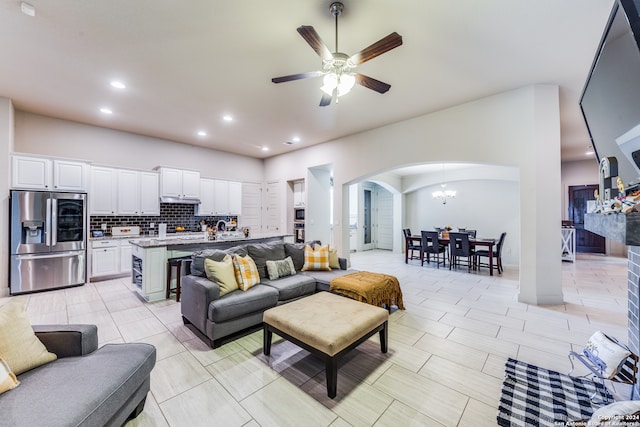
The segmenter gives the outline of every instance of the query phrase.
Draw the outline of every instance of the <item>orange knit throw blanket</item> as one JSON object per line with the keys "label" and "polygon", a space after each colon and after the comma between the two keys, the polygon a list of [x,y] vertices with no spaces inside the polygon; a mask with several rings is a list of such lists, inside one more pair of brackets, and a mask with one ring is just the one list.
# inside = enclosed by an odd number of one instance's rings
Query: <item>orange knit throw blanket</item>
{"label": "orange knit throw blanket", "polygon": [[345,275],[331,280],[330,285],[330,291],[337,293],[355,300],[377,306],[385,304],[389,307],[394,304],[400,309],[404,310],[402,296],[402,292],[397,278],[393,276],[384,274],[362,271]]}

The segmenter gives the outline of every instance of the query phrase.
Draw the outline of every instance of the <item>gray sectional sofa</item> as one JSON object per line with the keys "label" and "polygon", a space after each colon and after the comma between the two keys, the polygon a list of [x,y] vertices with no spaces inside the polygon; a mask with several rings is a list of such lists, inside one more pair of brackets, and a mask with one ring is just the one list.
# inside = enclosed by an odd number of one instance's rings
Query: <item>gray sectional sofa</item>
{"label": "gray sectional sofa", "polygon": [[49,351],[57,355],[59,359],[18,375],[19,386],[0,395],[0,425],[13,427],[46,425],[51,426],[121,426],[129,419],[136,417],[142,412],[147,394],[150,388],[150,373],[156,362],[156,351],[154,346],[142,343],[108,344],[98,349],[97,329],[95,325],[71,325],[39,326],[32,326],[38,338]]}
{"label": "gray sectional sofa", "polygon": [[[192,255],[191,260],[183,263],[181,283],[181,306],[183,321],[193,329],[214,348],[238,336],[256,329],[262,325],[262,315],[265,310],[312,294],[319,291],[328,291],[332,279],[354,271],[347,269],[346,259],[339,258],[341,268],[330,271],[301,271],[304,264],[304,244],[273,242],[271,243],[247,243],[223,250],[210,249],[197,252]],[[249,255],[255,261],[260,277],[260,283],[246,291],[235,290],[221,297],[219,285],[207,279],[204,269],[204,260],[208,258],[219,262],[228,254]],[[266,260],[279,261],[289,256],[292,258],[296,274],[273,280],[269,280],[266,268]]]}

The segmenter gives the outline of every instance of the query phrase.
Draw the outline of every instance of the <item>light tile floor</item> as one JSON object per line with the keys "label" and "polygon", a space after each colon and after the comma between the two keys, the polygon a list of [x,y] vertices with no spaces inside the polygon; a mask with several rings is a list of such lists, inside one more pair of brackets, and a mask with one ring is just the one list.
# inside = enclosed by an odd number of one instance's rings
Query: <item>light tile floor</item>
{"label": "light tile floor", "polygon": [[337,398],[327,399],[324,364],[291,343],[279,339],[273,342],[271,357],[262,356],[262,332],[255,332],[213,351],[182,324],[179,304],[172,300],[144,304],[135,294],[127,278],[91,283],[81,287],[18,297],[26,300],[28,313],[33,323],[94,323],[98,325],[100,343],[140,341],[156,345],[158,360],[151,377],[151,390],[144,412],[128,426],[280,426],[284,425],[327,426],[491,426],[496,425],[496,416],[505,360],[510,357],[565,373],[570,367],[566,354],[570,349],[579,350],[593,332],[599,328],[626,342],[627,308],[627,259],[590,255],[579,255],[576,263],[562,263],[564,304],[557,306],[532,306],[517,302],[518,271],[510,267],[501,275],[489,276],[485,268],[480,274],[440,269],[414,261],[405,266],[403,255],[383,250],[351,254],[353,268],[391,274],[399,278],[407,311],[394,311],[390,318],[389,353],[380,354],[377,334],[346,356],[340,365]]}

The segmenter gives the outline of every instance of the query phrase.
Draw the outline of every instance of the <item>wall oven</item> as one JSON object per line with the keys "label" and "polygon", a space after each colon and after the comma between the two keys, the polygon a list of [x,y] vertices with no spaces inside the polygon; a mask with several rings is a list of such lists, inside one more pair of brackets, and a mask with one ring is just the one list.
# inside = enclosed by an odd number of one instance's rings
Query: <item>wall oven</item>
{"label": "wall oven", "polygon": [[304,221],[305,217],[305,209],[303,208],[295,208],[295,221]]}

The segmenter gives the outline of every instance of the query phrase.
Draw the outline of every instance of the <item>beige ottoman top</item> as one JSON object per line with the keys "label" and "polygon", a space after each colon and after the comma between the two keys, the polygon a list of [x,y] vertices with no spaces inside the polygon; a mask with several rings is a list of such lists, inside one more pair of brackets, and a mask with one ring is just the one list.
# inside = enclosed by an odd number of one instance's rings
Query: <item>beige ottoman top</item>
{"label": "beige ottoman top", "polygon": [[389,315],[385,309],[326,292],[320,292],[310,296],[264,311],[263,321],[289,335],[331,356],[339,352],[387,320]]}

